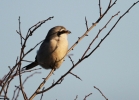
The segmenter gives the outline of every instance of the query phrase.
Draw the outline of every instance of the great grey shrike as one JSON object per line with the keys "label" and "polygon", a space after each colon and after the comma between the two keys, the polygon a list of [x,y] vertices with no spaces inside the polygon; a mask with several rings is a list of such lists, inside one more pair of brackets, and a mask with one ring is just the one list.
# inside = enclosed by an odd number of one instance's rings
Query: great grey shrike
{"label": "great grey shrike", "polygon": [[45,69],[54,69],[52,68],[56,69],[60,67],[63,61],[65,56],[66,56],[68,49],[68,39],[67,41],[68,34],[72,33],[68,30],[66,30],[66,28],[62,26],[56,26],[52,28],[51,28],[48,33],[46,37],[40,47],[38,51],[36,56],[35,61],[28,65],[22,68],[26,70],[27,70],[32,68],[38,65],[39,65]]}

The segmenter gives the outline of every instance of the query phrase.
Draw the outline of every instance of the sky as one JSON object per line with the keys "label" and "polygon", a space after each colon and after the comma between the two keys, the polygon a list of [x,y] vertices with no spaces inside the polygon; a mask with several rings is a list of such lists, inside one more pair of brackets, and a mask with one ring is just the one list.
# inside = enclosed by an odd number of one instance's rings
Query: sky
{"label": "sky", "polygon": [[[74,100],[78,94],[77,100],[81,100],[88,94],[93,93],[86,100],[105,100],[99,92],[93,87],[95,86],[101,90],[106,97],[110,100],[139,100],[139,94],[138,96],[139,86],[139,33],[139,20],[138,22],[139,14],[138,12],[139,8],[139,4],[137,4],[124,16],[106,39],[102,43],[98,49],[88,58],[81,62],[77,67],[72,70],[72,72],[80,77],[82,81],[70,74],[65,77],[62,83],[56,86],[47,92],[43,96],[43,100]],[[16,31],[19,27],[18,22],[19,15],[21,19],[21,29],[23,36],[25,36],[29,28],[38,22],[54,15],[54,19],[50,20],[44,24],[38,29],[34,32],[33,36],[29,38],[25,51],[29,50],[32,47],[45,38],[49,29],[55,26],[60,25],[65,27],[72,32],[68,37],[69,44],[69,48],[77,41],[78,37],[82,36],[86,31],[85,18],[86,16],[88,23],[88,28],[98,19],[99,15],[99,11],[98,0],[84,0],[80,1],[76,0],[65,1],[67,0],[43,1],[45,0],[37,1],[32,0],[26,1],[21,1],[17,0],[13,1],[6,1],[2,0],[0,4],[0,45],[1,49],[0,56],[0,64],[1,68],[0,73],[0,79],[9,72],[8,66],[12,67],[15,64],[17,56],[19,56],[21,47],[20,44],[20,38]],[[75,64],[79,60],[87,48],[89,44],[93,39],[101,28],[105,25],[110,18],[119,11],[121,12],[118,16],[114,17],[110,24],[102,31],[97,39],[89,51],[90,52],[108,32],[118,19],[136,0],[118,0],[117,2],[100,22],[89,32],[89,36],[84,38],[69,54],[72,54],[71,58],[73,59]],[[50,70],[41,69],[36,72],[41,72],[41,74],[36,74],[27,80],[24,86],[24,90],[29,98],[43,80],[42,78],[46,77],[50,71]],[[45,83],[45,88],[49,87],[52,83],[58,79],[72,67],[72,63],[68,57],[66,57],[64,62],[59,69],[55,71],[54,75]],[[18,86],[19,84],[19,77],[15,77],[11,83],[8,93],[8,97],[12,98],[15,89],[15,85]],[[39,48],[39,46],[26,56],[24,60],[34,61],[36,53]],[[102,12],[104,12],[110,0],[101,0]],[[22,81],[28,76],[35,72],[31,72],[22,75]],[[22,67],[30,63],[26,62],[22,62]],[[34,100],[40,99],[41,95],[37,95]],[[20,93],[19,99],[23,100],[22,94]],[[38,65],[37,68],[41,68]]]}

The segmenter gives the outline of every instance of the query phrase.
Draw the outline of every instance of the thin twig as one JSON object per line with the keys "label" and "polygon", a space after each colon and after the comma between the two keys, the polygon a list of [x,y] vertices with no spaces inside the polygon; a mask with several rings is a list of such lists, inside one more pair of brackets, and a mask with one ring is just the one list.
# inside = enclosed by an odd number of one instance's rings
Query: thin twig
{"label": "thin twig", "polygon": [[67,56],[70,58],[70,62],[71,61],[73,66],[74,66],[74,62],[70,56]]}
{"label": "thin twig", "polygon": [[43,40],[41,41],[34,46],[34,47],[27,51],[24,55],[25,56],[33,50],[41,43],[45,40]]}
{"label": "thin twig", "polygon": [[101,91],[101,90],[94,86],[94,88],[98,90],[106,100],[108,100],[108,99]]}
{"label": "thin twig", "polygon": [[33,71],[43,69],[41,68],[37,68],[37,69],[25,70],[22,71],[21,74],[28,72],[32,72]]}
{"label": "thin twig", "polygon": [[32,63],[34,61],[23,60],[21,61],[28,62]]}
{"label": "thin twig", "polygon": [[82,79],[78,76],[74,74],[71,72],[69,72],[69,73],[77,78],[82,81]]}
{"label": "thin twig", "polygon": [[[40,99],[41,100],[42,100],[43,94],[43,92]],[[42,90],[46,89],[45,88],[44,86]]]}
{"label": "thin twig", "polygon": [[34,31],[43,24],[47,21],[52,19],[53,18],[55,17],[53,16],[51,17],[48,18],[48,19],[40,21],[36,24],[34,25],[30,28],[29,29],[27,33],[27,36],[25,37],[31,36]]}
{"label": "thin twig", "polygon": [[102,16],[101,11],[102,7],[101,9],[101,0],[99,0],[99,4],[97,5],[99,5],[99,9],[100,17]]}
{"label": "thin twig", "polygon": [[88,32],[88,26],[86,16],[85,18],[85,22],[87,30]]}
{"label": "thin twig", "polygon": [[16,31],[20,36],[24,41],[25,39],[20,33],[20,31],[19,33],[16,29]]}
{"label": "thin twig", "polygon": [[87,100],[85,99],[91,95],[93,94],[91,93],[87,95],[86,95],[84,99],[85,100]]}
{"label": "thin twig", "polygon": [[20,15],[18,20],[19,24],[19,33],[16,29],[16,32],[20,35],[20,39],[21,43],[20,43],[22,47],[22,39],[24,39],[25,40],[22,35],[21,30],[21,26]]}
{"label": "thin twig", "polygon": [[18,68],[20,70],[18,70],[19,72],[19,76],[20,86],[24,99],[24,100],[28,100],[26,93],[27,92],[24,92],[22,81],[20,72],[21,70],[21,63]]}

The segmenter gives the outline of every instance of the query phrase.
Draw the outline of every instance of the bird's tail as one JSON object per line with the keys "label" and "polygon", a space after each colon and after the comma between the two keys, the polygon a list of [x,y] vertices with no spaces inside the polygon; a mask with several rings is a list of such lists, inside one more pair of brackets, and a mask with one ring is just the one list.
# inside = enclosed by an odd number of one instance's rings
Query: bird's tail
{"label": "bird's tail", "polygon": [[32,68],[33,68],[39,64],[36,62],[32,62],[32,63],[22,68],[22,70],[28,70]]}

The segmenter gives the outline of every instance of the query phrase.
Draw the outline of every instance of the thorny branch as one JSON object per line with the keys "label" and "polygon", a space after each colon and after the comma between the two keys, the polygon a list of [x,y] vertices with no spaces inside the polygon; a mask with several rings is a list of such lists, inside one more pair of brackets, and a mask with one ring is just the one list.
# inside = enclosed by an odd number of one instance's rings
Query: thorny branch
{"label": "thorny branch", "polygon": [[[119,18],[110,30],[98,44],[90,53],[83,58],[79,59],[80,60],[76,62],[78,63],[74,64],[74,66],[73,66],[62,76],[54,83],[56,84],[54,84],[42,91],[38,92],[38,94],[43,93],[41,92],[45,92],[49,90],[59,83],[60,80],[62,79],[72,71],[70,70],[73,70],[80,62],[84,60],[92,54],[100,45],[105,38],[106,40],[106,38],[114,28],[122,17],[128,12],[129,12],[129,11],[133,6],[139,2],[138,0],[137,2],[132,5],[124,14],[120,17]],[[78,43],[79,42],[83,39],[94,26],[100,21],[109,10],[116,2],[118,0],[115,0],[111,5],[111,0],[110,1],[108,7],[106,10],[102,15],[102,17],[97,20],[88,30],[88,31],[85,32],[77,41],[78,42],[74,42],[76,43],[68,50],[68,54],[72,49],[73,51],[73,49]]]}
{"label": "thorny branch", "polygon": [[68,53],[72,50],[73,50],[74,47],[86,36],[88,36],[88,33],[101,21],[99,20],[103,20],[102,19],[111,8],[112,6],[113,8],[113,6],[116,2],[118,0],[115,0],[111,5],[111,0],[110,1],[109,5],[106,10],[102,15],[102,16],[98,18],[98,20],[94,23],[93,24],[89,29],[88,27],[88,31],[87,31],[80,37],[78,39],[71,47],[68,51]]}
{"label": "thorny branch", "polygon": [[107,27],[107,26],[113,18],[119,14],[121,12],[119,12],[117,13],[111,17],[109,21],[107,22],[103,28],[99,30],[98,34],[96,36],[89,45],[85,52],[84,53],[82,57],[82,60],[86,54],[87,53],[91,46],[98,37],[102,30]]}

